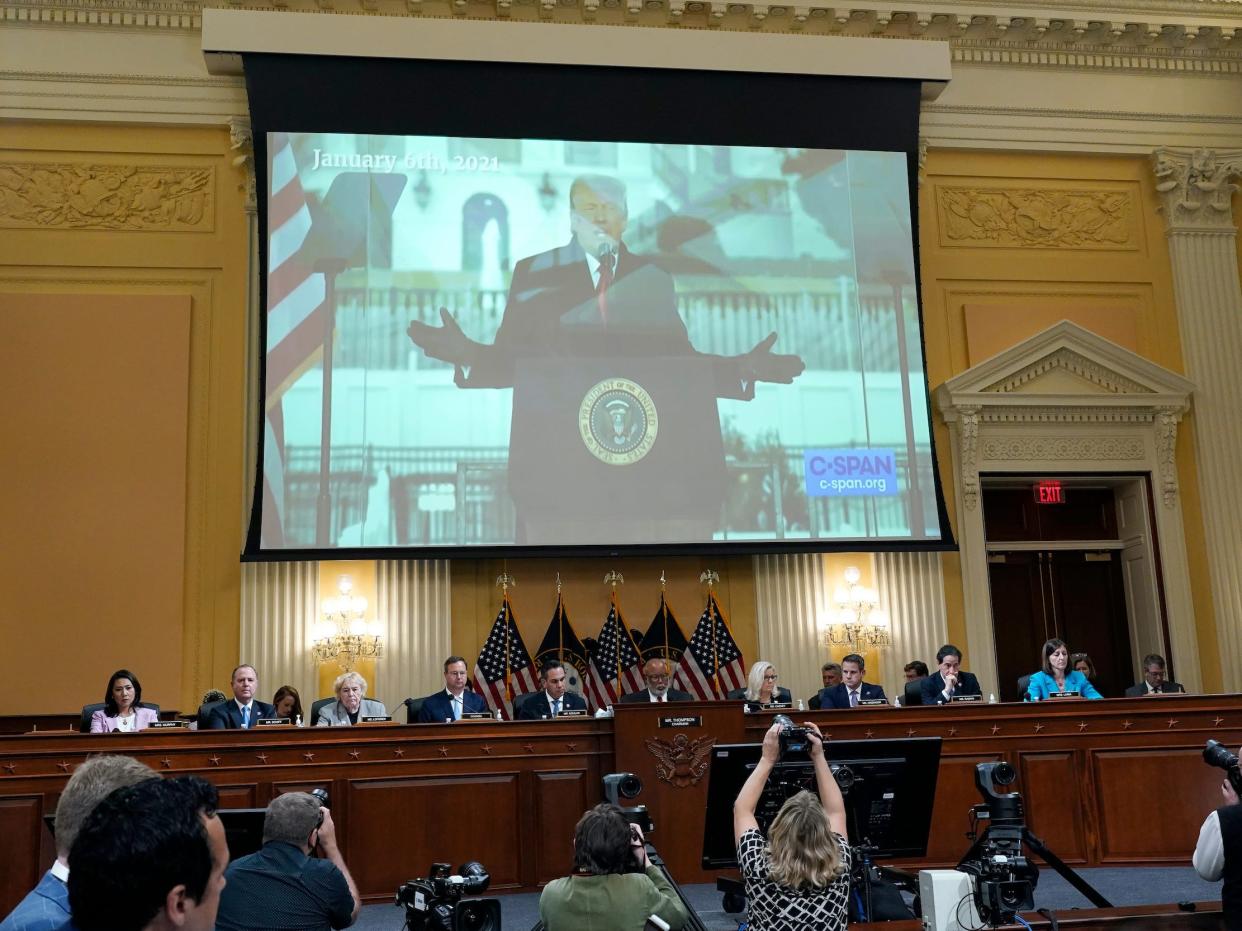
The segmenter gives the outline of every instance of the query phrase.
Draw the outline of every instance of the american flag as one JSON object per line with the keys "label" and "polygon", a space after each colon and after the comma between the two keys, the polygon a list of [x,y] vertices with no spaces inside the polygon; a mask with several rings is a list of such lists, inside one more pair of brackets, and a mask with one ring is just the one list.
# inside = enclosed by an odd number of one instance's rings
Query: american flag
{"label": "american flag", "polygon": [[321,356],[327,315],[325,277],[302,262],[298,254],[311,228],[311,218],[288,133],[272,133],[269,137],[269,225],[266,336],[266,406],[263,469],[262,546],[279,547],[284,543],[284,433],[282,394]]}
{"label": "american flag", "polygon": [[[517,628],[511,605],[507,597],[503,601],[493,626],[481,649],[474,671],[472,684],[474,691],[484,697],[491,709],[500,709],[505,720],[513,719],[512,700],[519,695],[537,691],[539,687],[535,667]],[[508,661],[506,664],[506,637],[508,649]]]}
{"label": "american flag", "polygon": [[729,690],[743,688],[746,682],[743,657],[716,602],[714,595],[709,593],[707,603],[675,673],[673,686],[689,692],[701,700],[723,699]]}
{"label": "american flag", "polygon": [[604,708],[616,703],[621,695],[640,690],[645,685],[641,672],[642,661],[632,635],[626,626],[614,596],[608,616],[591,652],[590,669],[587,685],[588,696],[597,709]]}
{"label": "american flag", "polygon": [[644,661],[654,658],[660,658],[668,660],[673,668],[677,666],[687,646],[687,641],[671,609],[667,605],[664,593],[662,591],[659,608],[640,644],[640,653]]}
{"label": "american flag", "polygon": [[582,696],[588,675],[589,662],[587,650],[578,637],[568,616],[562,597],[559,592],[554,614],[536,655],[536,669],[541,668],[544,663],[550,660],[556,660],[565,664],[567,689]]}

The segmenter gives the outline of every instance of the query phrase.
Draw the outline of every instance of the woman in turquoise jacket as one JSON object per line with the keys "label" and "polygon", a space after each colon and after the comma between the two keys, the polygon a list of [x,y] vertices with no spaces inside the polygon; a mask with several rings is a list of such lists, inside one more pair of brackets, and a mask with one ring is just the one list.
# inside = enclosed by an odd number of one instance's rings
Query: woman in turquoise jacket
{"label": "woman in turquoise jacket", "polygon": [[1099,699],[1103,697],[1080,671],[1069,669],[1069,654],[1066,644],[1060,639],[1053,638],[1046,641],[1043,648],[1043,668],[1030,677],[1027,693],[1028,700],[1035,701],[1046,700],[1052,693],[1065,692],[1077,692],[1082,698]]}

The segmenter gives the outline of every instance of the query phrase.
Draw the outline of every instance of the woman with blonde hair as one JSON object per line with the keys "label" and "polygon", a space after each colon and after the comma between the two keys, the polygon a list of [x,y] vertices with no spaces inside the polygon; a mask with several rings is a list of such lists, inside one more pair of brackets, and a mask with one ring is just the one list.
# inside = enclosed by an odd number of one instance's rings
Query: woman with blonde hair
{"label": "woman with blonde hair", "polygon": [[791,695],[787,689],[777,686],[778,673],[772,663],[765,661],[758,661],[752,665],[748,677],[747,687],[729,692],[726,698],[739,699],[762,705],[769,705],[773,703],[792,703]]}
{"label": "woman with blonde hair", "polygon": [[387,711],[381,702],[365,698],[368,683],[359,673],[351,671],[342,674],[335,679],[333,687],[337,700],[322,707],[315,722],[315,726],[350,726],[356,724],[363,717],[387,717]]}
{"label": "woman with blonde hair", "polygon": [[844,801],[825,759],[822,735],[816,725],[806,723],[819,798],[804,790],[787,799],[770,825],[766,841],[760,831],[754,813],[765,784],[779,758],[779,735],[782,725],[774,724],[765,735],[761,758],[743,786],[734,805],[734,827],[739,865],[745,885],[749,931],[843,931],[846,926],[852,852],[848,844]]}

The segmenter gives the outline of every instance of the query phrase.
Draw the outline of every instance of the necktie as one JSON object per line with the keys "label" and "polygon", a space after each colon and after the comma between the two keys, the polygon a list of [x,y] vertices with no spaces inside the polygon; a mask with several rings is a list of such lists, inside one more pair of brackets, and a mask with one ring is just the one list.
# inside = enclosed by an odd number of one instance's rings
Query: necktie
{"label": "necktie", "polygon": [[599,277],[596,289],[600,318],[602,325],[607,326],[607,290],[612,283],[615,263],[615,256],[610,253],[604,255],[600,258]]}
{"label": "necktie", "polygon": [[555,717],[559,715],[561,708],[561,699],[557,698],[559,699],[554,700],[552,707],[552,716]]}
{"label": "necktie", "polygon": [[850,707],[852,708],[857,707],[858,701],[858,693],[855,689],[850,692]]}
{"label": "necktie", "polygon": [[241,710],[242,712],[242,728],[250,728],[250,710],[249,706],[243,706]]}
{"label": "necktie", "polygon": [[461,703],[462,699],[459,697],[452,697],[452,711],[454,720],[460,720],[461,716]]}

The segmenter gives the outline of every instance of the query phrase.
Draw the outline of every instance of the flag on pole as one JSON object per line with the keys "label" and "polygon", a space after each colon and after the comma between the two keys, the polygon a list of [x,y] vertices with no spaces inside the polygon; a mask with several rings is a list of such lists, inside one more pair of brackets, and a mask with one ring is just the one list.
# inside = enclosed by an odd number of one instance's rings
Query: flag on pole
{"label": "flag on pole", "polygon": [[559,592],[553,616],[535,658],[537,670],[550,660],[558,660],[566,665],[567,689],[585,697],[585,686],[588,676],[589,661],[587,650],[579,639],[567,614],[562,597]]}
{"label": "flag on pole", "polygon": [[597,710],[617,703],[621,695],[639,690],[645,686],[641,671],[642,661],[632,634],[626,627],[614,594],[608,616],[591,652],[587,694]]}
{"label": "flag on pole", "polygon": [[482,647],[474,670],[472,684],[474,691],[485,699],[492,710],[499,709],[505,720],[513,720],[513,699],[519,695],[538,691],[537,674],[530,656],[518,630],[510,602],[506,595],[489,634]]}
{"label": "flag on pole", "polygon": [[266,404],[264,429],[262,546],[279,547],[285,543],[284,486],[285,482],[283,394],[321,356],[327,315],[325,277],[304,264],[297,256],[311,228],[311,215],[299,177],[292,146],[287,133],[272,133],[269,141],[269,223],[266,334]]}
{"label": "flag on pole", "polygon": [[676,669],[687,646],[687,641],[671,609],[666,602],[665,595],[662,591],[658,610],[640,644],[640,653],[644,662],[653,658],[661,658],[668,661],[671,668]]}
{"label": "flag on pole", "polygon": [[709,592],[706,606],[693,633],[674,676],[673,687],[688,691],[701,700],[723,699],[728,691],[745,687],[746,680],[743,657],[720,610],[713,594]]}

